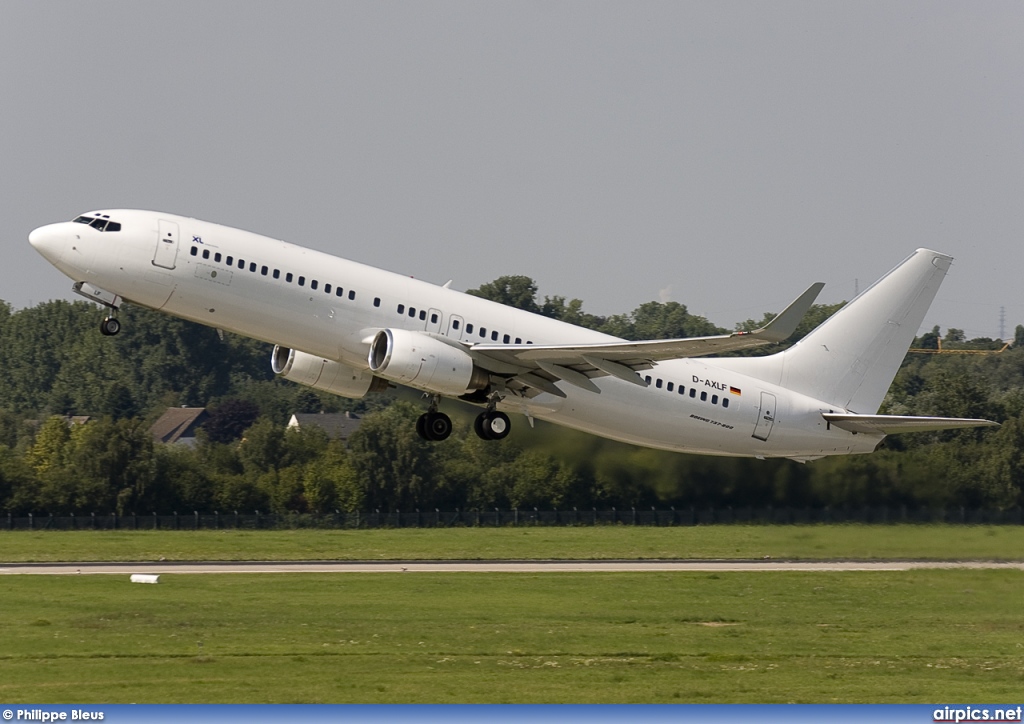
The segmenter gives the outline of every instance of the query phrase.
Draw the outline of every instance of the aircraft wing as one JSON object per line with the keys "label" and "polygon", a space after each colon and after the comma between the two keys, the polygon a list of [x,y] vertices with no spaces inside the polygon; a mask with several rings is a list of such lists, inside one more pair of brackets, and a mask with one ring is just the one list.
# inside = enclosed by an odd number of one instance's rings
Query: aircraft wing
{"label": "aircraft wing", "polygon": [[1000,426],[997,422],[980,419],[906,416],[872,415],[822,413],[823,418],[832,425],[854,433],[882,434],[886,435],[907,432],[918,432],[988,426]]}
{"label": "aircraft wing", "polygon": [[504,345],[482,344],[473,345],[470,350],[474,355],[493,360],[500,369],[523,370],[512,379],[528,387],[564,396],[552,382],[559,380],[596,392],[600,391],[589,378],[610,375],[643,386],[647,384],[636,374],[637,370],[648,369],[657,361],[714,354],[745,349],[783,341],[792,334],[824,286],[821,282],[812,285],[783,311],[762,328],[752,331],[704,337],[631,342],[623,341],[575,345]]}

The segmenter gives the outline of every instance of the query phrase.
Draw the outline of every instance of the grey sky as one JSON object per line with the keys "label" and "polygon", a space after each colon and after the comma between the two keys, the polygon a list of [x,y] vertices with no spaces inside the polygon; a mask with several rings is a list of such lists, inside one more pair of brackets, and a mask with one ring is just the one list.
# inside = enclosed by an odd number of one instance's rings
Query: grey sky
{"label": "grey sky", "polygon": [[821,302],[846,299],[922,245],[957,257],[924,326],[962,327],[971,336],[997,336],[1000,306],[1005,306],[1007,333],[1024,320],[1020,276],[1024,199],[1024,2],[438,2],[228,3],[57,2],[8,0],[0,8],[0,202],[4,210],[0,296],[18,307],[69,294],[70,283],[26,243],[31,228],[95,208],[138,207],[185,214],[263,233],[461,289],[510,273],[533,276],[543,294],[579,297],[593,314],[626,312],[652,299],[674,299],[723,326],[782,307],[814,280],[828,283]]}

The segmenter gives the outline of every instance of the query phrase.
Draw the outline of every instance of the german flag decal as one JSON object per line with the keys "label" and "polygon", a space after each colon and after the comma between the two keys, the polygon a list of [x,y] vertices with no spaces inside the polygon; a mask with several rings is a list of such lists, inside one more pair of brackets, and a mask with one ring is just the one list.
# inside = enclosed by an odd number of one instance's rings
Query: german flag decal
{"label": "german flag decal", "polygon": [[736,387],[730,386],[729,390],[731,394],[738,396],[742,395],[741,394],[741,390],[740,389]]}

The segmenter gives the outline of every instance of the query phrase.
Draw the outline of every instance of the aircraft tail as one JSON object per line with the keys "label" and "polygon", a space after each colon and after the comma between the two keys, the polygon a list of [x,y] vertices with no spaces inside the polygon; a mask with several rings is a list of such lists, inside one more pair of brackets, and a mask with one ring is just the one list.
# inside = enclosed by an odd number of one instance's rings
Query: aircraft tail
{"label": "aircraft tail", "polygon": [[926,249],[918,249],[900,264],[855,298],[791,348],[774,357],[781,358],[781,385],[855,413],[872,414],[877,411],[897,372],[952,261],[950,256]]}
{"label": "aircraft tail", "polygon": [[951,257],[931,250],[919,249],[864,291],[788,350],[765,357],[735,358],[717,358],[715,364],[776,384],[853,413],[870,416],[876,413],[896,374],[952,261]]}

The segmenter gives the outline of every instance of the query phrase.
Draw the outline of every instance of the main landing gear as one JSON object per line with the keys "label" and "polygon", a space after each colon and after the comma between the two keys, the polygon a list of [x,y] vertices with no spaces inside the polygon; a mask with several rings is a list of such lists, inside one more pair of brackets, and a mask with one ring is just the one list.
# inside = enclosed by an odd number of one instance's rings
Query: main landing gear
{"label": "main landing gear", "polygon": [[496,391],[491,393],[488,399],[485,411],[479,414],[474,421],[474,430],[477,436],[485,440],[501,440],[508,436],[511,430],[511,423],[509,417],[503,412],[496,410],[497,403],[501,400],[501,396]]}
{"label": "main landing gear", "polygon": [[[500,398],[494,395],[488,402],[486,410],[478,415],[474,421],[474,430],[478,437],[485,440],[501,440],[507,437],[511,430],[511,423],[508,415],[495,409],[496,405]],[[440,396],[433,395],[427,412],[421,415],[416,421],[416,431],[422,439],[430,441],[441,441],[446,439],[450,436],[453,426],[449,416],[437,410]]]}
{"label": "main landing gear", "polygon": [[479,437],[485,440],[501,440],[509,435],[511,428],[511,423],[509,417],[503,412],[495,410],[487,410],[476,417],[474,424],[474,430]]}
{"label": "main landing gear", "polygon": [[437,410],[440,395],[433,395],[427,412],[422,415],[417,419],[416,428],[417,433],[422,439],[430,441],[442,441],[448,438],[453,430],[452,422],[449,416]]}

